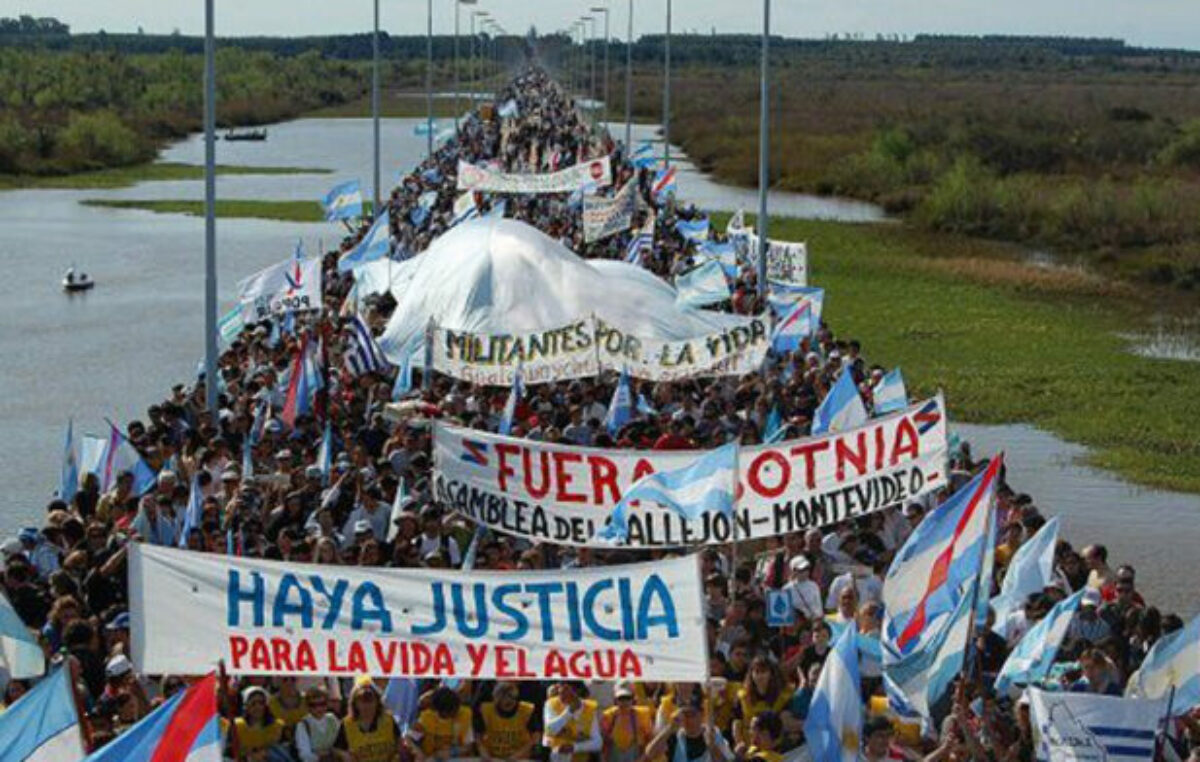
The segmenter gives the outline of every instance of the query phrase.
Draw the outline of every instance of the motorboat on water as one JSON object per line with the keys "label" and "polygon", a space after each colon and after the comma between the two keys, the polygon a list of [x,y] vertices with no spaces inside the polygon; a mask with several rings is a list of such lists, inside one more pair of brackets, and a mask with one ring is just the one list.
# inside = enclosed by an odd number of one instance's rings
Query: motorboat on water
{"label": "motorboat on water", "polygon": [[87,291],[93,288],[95,284],[94,280],[85,273],[76,273],[73,266],[66,271],[62,280],[62,287],[65,292],[71,293]]}
{"label": "motorboat on water", "polygon": [[227,130],[224,136],[225,141],[265,141],[269,135],[264,127],[263,129],[253,129],[241,131]]}

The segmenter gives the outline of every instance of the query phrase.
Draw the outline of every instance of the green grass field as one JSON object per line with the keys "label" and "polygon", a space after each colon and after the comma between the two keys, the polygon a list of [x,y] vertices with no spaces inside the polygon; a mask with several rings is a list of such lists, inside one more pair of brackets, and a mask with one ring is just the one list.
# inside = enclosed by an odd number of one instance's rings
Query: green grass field
{"label": "green grass field", "polygon": [[[204,178],[204,166],[170,162],[161,162],[106,169],[70,175],[55,176],[9,175],[0,174],[0,189],[109,189],[129,187],[141,182],[181,180],[199,180]],[[329,174],[332,170],[320,168],[286,167],[267,167],[228,165],[218,165],[217,170],[218,175],[276,175],[299,174]]]}
{"label": "green grass field", "polygon": [[[219,218],[246,218],[294,222],[320,222],[324,220],[324,213],[319,203],[314,201],[268,201],[244,199],[218,199],[215,212]],[[204,202],[200,200],[134,200],[86,199],[80,202],[87,206],[117,209],[133,209],[165,214],[181,214],[200,217],[204,215]]]}
{"label": "green grass field", "polygon": [[869,361],[902,366],[911,396],[925,396],[944,388],[953,420],[980,423],[1030,423],[1092,448],[1090,462],[1140,484],[1200,493],[1200,439],[1194,425],[1200,418],[1200,367],[1183,361],[1145,359],[1132,355],[1118,333],[1144,327],[1148,309],[1130,289],[1080,272],[1044,270],[1013,259],[1006,250],[984,251],[996,244],[921,233],[899,225],[854,225],[789,219],[772,221],[771,236],[809,243],[812,283],[828,289],[824,314],[841,337],[861,339]]}

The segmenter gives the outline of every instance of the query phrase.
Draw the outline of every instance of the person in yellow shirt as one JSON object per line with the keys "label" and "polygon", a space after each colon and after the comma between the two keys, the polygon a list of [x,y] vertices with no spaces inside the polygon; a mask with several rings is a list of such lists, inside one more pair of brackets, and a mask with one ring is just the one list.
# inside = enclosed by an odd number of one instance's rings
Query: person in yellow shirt
{"label": "person in yellow shirt", "polygon": [[458,692],[442,685],[434,690],[429,699],[429,707],[421,711],[405,737],[406,743],[417,762],[433,759],[448,759],[474,756],[474,741],[471,708],[464,706]]}
{"label": "person in yellow shirt", "polygon": [[252,686],[245,689],[242,695],[243,708],[241,717],[236,718],[234,726],[238,762],[267,762],[274,747],[281,747],[283,741],[284,723],[272,715],[268,707],[268,696],[266,691],[258,686]]}
{"label": "person in yellow shirt", "polygon": [[603,743],[598,724],[598,707],[596,702],[585,698],[586,687],[579,681],[562,681],[552,686],[548,692],[543,712],[543,745],[550,751],[549,762],[587,762],[590,755],[601,751]]}
{"label": "person in yellow shirt", "polygon": [[783,731],[783,725],[780,715],[773,711],[766,711],[752,718],[750,725],[750,733],[751,745],[745,748],[739,746],[737,753],[738,758],[747,762],[781,762],[783,756],[778,750],[778,746],[781,740]]}
{"label": "person in yellow shirt", "polygon": [[394,718],[383,709],[380,691],[370,678],[359,678],[350,696],[348,716],[343,720],[341,729],[334,743],[334,748],[347,754],[342,758],[360,762],[399,762],[401,749],[401,734]]}
{"label": "person in yellow shirt", "polygon": [[922,743],[920,722],[905,721],[891,709],[886,695],[876,695],[868,698],[867,717],[886,719],[891,724],[896,742],[906,747],[916,750],[921,748]]}
{"label": "person in yellow shirt", "polygon": [[503,762],[529,759],[540,732],[540,718],[533,703],[519,701],[519,688],[514,682],[498,682],[493,688],[491,701],[481,704],[475,716],[474,726],[481,760]]}
{"label": "person in yellow shirt", "polygon": [[749,725],[752,719],[768,711],[778,713],[783,712],[790,701],[793,692],[785,680],[777,663],[761,655],[754,658],[742,687],[738,694],[738,703],[734,710],[740,722],[735,724],[734,735],[737,743],[750,746]]}
{"label": "person in yellow shirt", "polygon": [[603,740],[603,751],[601,757],[604,762],[635,762],[654,735],[654,712],[649,706],[639,705],[636,700],[636,691],[630,683],[623,681],[615,685],[614,694],[615,705],[605,710],[601,717],[601,732]]}
{"label": "person in yellow shirt", "polygon": [[290,735],[297,724],[308,712],[303,694],[299,691],[296,676],[285,676],[280,679],[279,688],[269,701],[268,706],[273,716],[283,721],[285,727]]}

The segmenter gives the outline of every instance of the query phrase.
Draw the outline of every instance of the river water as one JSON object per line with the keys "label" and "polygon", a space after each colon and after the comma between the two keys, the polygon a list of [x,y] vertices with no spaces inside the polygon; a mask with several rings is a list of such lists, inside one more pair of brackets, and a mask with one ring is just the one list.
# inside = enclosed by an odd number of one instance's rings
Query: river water
{"label": "river water", "polygon": [[[202,198],[201,181],[148,183],[119,190],[41,190],[0,192],[0,259],[6,272],[0,283],[0,443],[4,503],[0,511],[0,538],[38,522],[57,483],[63,433],[68,419],[73,417],[77,432],[103,433],[106,416],[120,423],[140,415],[176,382],[193,380],[203,351],[203,222],[200,218],[81,206],[82,198]],[[1026,426],[960,426],[961,433],[975,444],[977,453],[1006,449],[1015,488],[1030,493],[1048,513],[1064,516],[1066,538],[1077,544],[1106,542],[1115,561],[1135,563],[1153,600],[1190,615],[1199,608],[1191,566],[1178,563],[1200,546],[1200,497],[1131,487],[1102,472],[1076,465],[1084,450]],[[337,181],[358,176],[368,191],[371,180],[369,119],[307,119],[274,126],[266,143],[218,143],[218,162],[228,164],[328,168],[333,174],[219,177],[218,192],[222,198],[317,199]],[[231,300],[237,280],[289,254],[300,237],[310,250],[341,235],[338,226],[246,220],[218,220],[219,291],[223,305]],[[772,214],[867,222],[883,220],[882,211],[868,203],[773,192]],[[419,119],[387,119],[382,125],[383,181],[388,187],[424,155],[426,139],[413,134]],[[756,209],[754,191],[721,187],[683,162],[679,179],[679,196],[707,209]],[[68,298],[58,288],[62,272],[72,263],[97,278],[93,292]],[[163,160],[201,163],[203,143],[196,136],[165,149]],[[654,139],[655,126],[636,125],[634,140]]]}

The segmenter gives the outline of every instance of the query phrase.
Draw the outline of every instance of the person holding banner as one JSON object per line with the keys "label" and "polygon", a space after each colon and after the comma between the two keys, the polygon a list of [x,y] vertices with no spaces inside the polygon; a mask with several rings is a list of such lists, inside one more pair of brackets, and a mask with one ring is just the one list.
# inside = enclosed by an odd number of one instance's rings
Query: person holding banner
{"label": "person holding banner", "polygon": [[599,728],[599,714],[597,702],[586,697],[584,685],[580,682],[562,681],[551,687],[544,706],[544,726],[542,744],[548,749],[550,762],[587,762],[589,755],[601,751],[603,743]]}
{"label": "person holding banner", "polygon": [[[357,679],[349,699],[349,714],[343,719],[341,729],[334,743],[334,749],[346,753],[341,756],[343,762],[397,762],[401,759],[402,737],[396,720],[382,708],[382,696],[378,688],[368,676]],[[410,747],[410,751],[419,760],[425,760],[417,747]]]}

